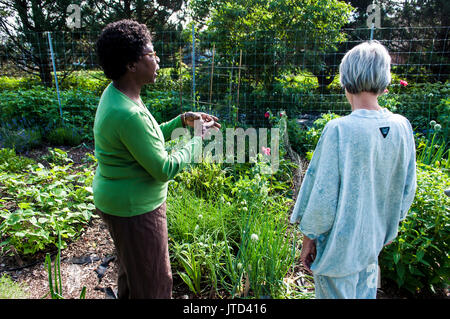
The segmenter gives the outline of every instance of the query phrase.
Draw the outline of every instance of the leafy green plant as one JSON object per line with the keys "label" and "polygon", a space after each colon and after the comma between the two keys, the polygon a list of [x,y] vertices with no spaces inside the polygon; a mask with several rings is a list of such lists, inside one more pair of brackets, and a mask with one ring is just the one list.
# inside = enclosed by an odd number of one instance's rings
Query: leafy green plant
{"label": "leafy green plant", "polygon": [[95,94],[100,96],[103,91],[106,87],[111,81],[105,77],[103,71],[91,71],[81,70],[72,72],[69,76],[62,80],[60,84],[60,90],[74,90],[79,89],[91,92]]}
{"label": "leafy green plant", "polygon": [[192,189],[198,197],[207,199],[219,197],[222,193],[228,193],[231,183],[231,177],[228,173],[228,169],[223,167],[221,163],[215,163],[205,160],[195,165],[191,166],[176,176],[175,181],[183,183],[188,189]]}
{"label": "leafy green plant", "polygon": [[34,125],[41,127],[45,127],[49,122],[60,123],[59,107],[56,93],[53,89],[48,89],[38,86],[28,90],[6,91],[0,92],[0,118],[4,124],[10,122],[14,119],[20,119],[24,118]]}
{"label": "leafy green plant", "polygon": [[42,158],[48,162],[57,165],[65,165],[74,162],[68,156],[68,154],[62,150],[58,148],[49,148],[48,151],[49,153],[43,156]]}
{"label": "leafy green plant", "polygon": [[188,189],[184,181],[179,179],[170,183],[167,201],[167,221],[170,238],[170,248],[173,255],[174,269],[179,269],[177,272],[190,290],[197,294],[204,291],[209,287],[217,292],[219,279],[217,277],[223,256],[223,248],[227,243],[224,239],[221,225],[226,225],[226,234],[235,239],[239,232],[237,224],[240,218],[236,214],[236,204],[227,202],[223,199],[214,198],[206,199],[197,196],[194,189]]}
{"label": "leafy green plant", "polygon": [[25,88],[28,89],[33,87],[34,86],[39,85],[40,81],[38,77],[16,77],[0,76],[0,91],[9,90],[20,90]]}
{"label": "leafy green plant", "polygon": [[192,245],[188,244],[186,248],[188,250],[181,250],[177,255],[176,253],[176,258],[180,261],[185,271],[186,272],[178,272],[183,281],[187,284],[190,290],[197,295],[199,295],[201,291],[201,281],[202,275],[201,266],[197,258],[194,253]]}
{"label": "leafy green plant", "polygon": [[287,225],[282,222],[283,217],[275,213],[261,215],[258,210],[247,210],[242,214],[241,227],[241,240],[238,251],[235,257],[231,255],[229,249],[227,253],[227,264],[225,268],[225,272],[232,282],[230,286],[230,295],[234,296],[247,297],[263,298],[265,297],[276,298],[281,295],[284,288],[283,283],[283,279],[292,265],[294,260],[296,248],[296,241],[287,230]]}
{"label": "leafy green plant", "polygon": [[[210,278],[209,283],[213,290],[225,289],[230,296],[235,297],[257,298],[267,296],[275,297],[284,295],[285,286],[282,280],[292,265],[295,252],[295,237],[289,232],[285,219],[289,209],[291,187],[292,169],[296,166],[282,158],[277,172],[273,175],[267,173],[267,164],[263,154],[258,154],[255,163],[247,163],[228,165],[206,161],[192,166],[177,176],[174,183],[169,185],[168,210],[172,211],[168,216],[168,227],[176,246],[175,259],[182,269],[179,274],[190,290],[197,294],[206,289],[205,278]],[[273,127],[279,127],[282,139],[285,133],[285,115],[273,119]],[[280,144],[280,156],[285,153],[284,139]],[[254,240],[257,235],[260,240]]]}
{"label": "leafy green plant", "polygon": [[383,94],[379,99],[380,106],[388,108],[392,112],[400,114],[408,118],[415,132],[422,133],[426,135],[429,129],[429,123],[432,119],[436,119],[442,122],[444,132],[449,132],[448,119],[450,116],[450,108],[445,101],[449,94],[450,86],[449,82],[443,83],[439,82],[431,83],[414,83],[410,82],[406,88],[400,85],[390,85],[388,94]]}
{"label": "leafy green plant", "polygon": [[[79,78],[72,76],[61,86],[60,95],[62,110],[63,125],[56,91],[52,88],[46,88],[38,85],[17,90],[8,90],[0,91],[0,123],[9,123],[16,119],[26,119],[32,128],[40,127],[40,134],[50,142],[59,145],[79,145],[81,140],[93,140],[92,128],[94,123],[96,109],[102,92],[107,84],[102,76],[90,74],[79,73]],[[159,123],[170,120],[181,112],[179,96],[170,85],[171,90],[157,91],[146,88],[142,93],[142,98],[145,104],[153,114]]]}
{"label": "leafy green plant", "polygon": [[450,185],[449,177],[438,169],[419,162],[417,166],[417,182],[418,186],[414,201],[405,220],[401,223],[398,237],[389,245],[385,247],[380,255],[380,265],[383,276],[394,280],[398,286],[406,289],[414,294],[425,291],[435,292],[439,288],[444,288],[450,284],[450,264],[449,260],[450,244],[450,230],[448,226],[450,222],[450,198],[443,193]]}
{"label": "leafy green plant", "polygon": [[[24,119],[29,123],[30,127],[39,127],[41,135],[47,137],[50,131],[62,126],[62,122],[57,94],[54,89],[46,88],[39,86],[29,89],[24,89],[16,91],[4,91],[0,92],[0,119],[2,123],[7,123],[11,122],[15,119]],[[83,138],[91,137],[93,123],[95,116],[95,111],[99,100],[99,96],[89,91],[78,89],[64,91],[60,90],[60,95],[62,107],[62,114],[65,125],[75,128],[79,131],[78,134],[84,134]]]}
{"label": "leafy green plant", "polygon": [[[214,291],[224,289],[233,296],[240,292],[243,296],[242,280],[247,280],[251,285],[245,297],[256,297],[266,295],[276,296],[281,294],[283,276],[292,263],[290,252],[296,247],[290,246],[291,238],[286,236],[286,225],[282,220],[289,208],[288,199],[276,195],[286,192],[286,188],[274,183],[271,189],[271,175],[261,174],[261,167],[264,163],[258,162],[249,166],[242,164],[241,169],[231,170],[223,170],[219,164],[203,163],[193,167],[180,174],[170,186],[168,197],[168,225],[174,248],[175,261],[181,269],[179,275],[193,293],[198,294],[209,287]],[[249,231],[257,231],[262,239],[258,249],[251,245],[247,235]],[[252,222],[246,224],[249,229],[245,230],[242,224],[248,218],[250,210],[259,211],[263,205],[266,213],[262,216],[252,213]],[[248,272],[248,266],[257,270]],[[204,182],[213,181],[205,187]],[[200,169],[197,173],[192,174],[193,170]],[[290,166],[286,165],[283,170],[288,170]],[[282,262],[278,263],[280,253]],[[240,269],[236,269],[240,263]]]}
{"label": "leafy green plant", "polygon": [[[212,259],[213,248],[217,247],[216,241],[207,233],[198,233],[199,227],[197,224],[193,236],[194,236],[193,241],[175,245],[175,259],[180,262],[183,272],[178,271],[178,273],[182,279],[188,286],[191,291],[197,295],[200,295],[202,288],[202,282],[205,278],[212,274],[208,266],[208,260]],[[212,285],[216,285],[213,280]]]}
{"label": "leafy green plant", "polygon": [[326,124],[333,119],[339,118],[341,116],[334,113],[326,113],[321,115],[321,117],[314,121],[313,126],[304,129],[298,124],[296,119],[288,120],[288,128],[289,140],[293,149],[302,156],[306,156],[311,157],[307,152],[313,152],[319,140],[323,130]]}
{"label": "leafy green plant", "polygon": [[162,123],[170,120],[186,110],[180,106],[180,102],[179,95],[174,91],[165,92],[163,91],[155,91],[153,87],[153,92],[148,89],[143,92],[142,97],[143,102],[150,111],[155,118],[158,123]]}
{"label": "leafy green plant", "polygon": [[6,148],[2,148],[0,151],[0,172],[16,173],[25,171],[29,166],[37,163],[35,161],[29,158],[21,156],[17,156],[15,149]]}
{"label": "leafy green plant", "polygon": [[12,279],[9,275],[5,274],[4,274],[0,276],[0,299],[24,299],[28,298],[28,295],[25,290],[25,286],[12,280]]}
{"label": "leafy green plant", "polygon": [[[92,187],[93,171],[92,167],[86,166],[79,167],[75,173],[72,168],[72,163],[62,166],[55,165],[48,169],[39,163],[35,165],[27,166],[27,170],[11,173],[7,171],[0,171],[0,190],[3,195],[0,205],[0,230],[2,235],[0,247],[4,253],[11,253],[16,252],[24,254],[31,254],[43,250],[50,245],[55,244],[58,229],[63,239],[62,246],[66,244],[65,240],[75,238],[80,232],[93,215],[95,208],[93,204]],[[13,162],[14,156],[7,159]]]}
{"label": "leafy green plant", "polygon": [[449,142],[445,141],[445,136],[442,136],[441,125],[437,123],[433,119],[430,123],[431,128],[428,135],[426,137],[420,134],[416,134],[417,140],[417,145],[416,150],[417,156],[417,160],[424,164],[431,165],[431,166],[440,167],[445,170],[450,170],[450,155]]}
{"label": "leafy green plant", "polygon": [[450,87],[446,93],[446,95],[441,99],[439,104],[437,106],[437,118],[436,118],[439,123],[441,123],[442,127],[441,132],[442,130],[442,135],[447,137],[448,139],[450,136],[450,99],[449,95]]}
{"label": "leafy green plant", "polygon": [[450,168],[449,158],[450,154],[450,151],[446,142],[441,140],[440,143],[435,133],[430,140],[424,138],[420,139],[417,149],[417,160],[425,164],[433,166],[442,167],[447,169]]}

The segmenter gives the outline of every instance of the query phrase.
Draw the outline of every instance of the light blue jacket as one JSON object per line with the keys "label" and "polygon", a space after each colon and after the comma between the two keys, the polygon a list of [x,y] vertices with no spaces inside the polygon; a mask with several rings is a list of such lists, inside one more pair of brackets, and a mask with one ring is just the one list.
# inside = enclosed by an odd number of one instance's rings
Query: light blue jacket
{"label": "light blue jacket", "polygon": [[302,183],[291,217],[291,223],[299,222],[299,230],[311,239],[316,239],[317,256],[310,269],[316,274],[333,277],[345,276],[362,270],[372,263],[376,262],[382,247],[397,236],[399,222],[404,219],[413,201],[416,187],[415,145],[411,125],[405,117],[391,113],[386,109],[379,111],[360,110],[353,111],[350,115],[329,121],[324,129]]}

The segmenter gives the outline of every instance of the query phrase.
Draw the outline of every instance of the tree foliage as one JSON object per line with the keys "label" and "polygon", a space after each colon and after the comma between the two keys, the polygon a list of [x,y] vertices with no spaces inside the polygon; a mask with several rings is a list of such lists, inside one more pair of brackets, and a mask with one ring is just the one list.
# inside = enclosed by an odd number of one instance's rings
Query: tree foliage
{"label": "tree foliage", "polygon": [[299,66],[304,60],[309,71],[316,75],[320,84],[327,84],[327,78],[330,74],[325,61],[327,52],[335,52],[336,44],[345,40],[345,34],[340,31],[341,27],[347,23],[352,10],[351,6],[341,1],[333,0],[304,0],[300,1],[290,0],[272,0],[268,1],[256,0],[245,1],[231,0],[210,1],[206,0],[196,0],[191,3],[192,16],[197,21],[205,25],[207,42],[211,42],[216,44],[217,51],[229,57],[242,50],[244,63],[257,84],[261,83],[270,91],[274,78],[278,75],[279,67],[286,60],[295,61]]}
{"label": "tree foliage", "polygon": [[[93,44],[95,40],[95,36],[107,23],[127,18],[136,20],[147,25],[152,32],[169,28],[174,29],[175,25],[169,21],[170,16],[182,8],[183,0],[168,1],[164,0],[153,1],[135,0],[102,0],[98,1],[64,0],[0,0],[0,34],[6,39],[2,45],[7,48],[6,55],[20,70],[28,74],[39,76],[41,82],[47,86],[52,86],[52,63],[49,50],[48,38],[46,32],[52,32],[55,42],[60,44],[54,46],[56,60],[56,65],[64,65],[66,72],[61,76],[66,77],[77,66],[84,66],[95,63],[92,59]],[[75,4],[79,9],[80,24],[74,28],[68,22],[73,13],[68,7]],[[77,52],[88,53],[80,57]]]}
{"label": "tree foliage", "polygon": [[28,1],[18,0],[2,0],[0,3],[0,11],[6,12],[11,19],[2,19],[0,22],[0,30],[7,38],[8,53],[11,57],[17,67],[21,70],[29,74],[38,75],[43,83],[49,86],[52,84],[51,69],[51,61],[48,52],[48,40],[45,31],[64,30],[68,30],[64,23],[67,16],[66,7],[72,2],[69,0],[58,0],[54,1],[44,0],[32,0]]}
{"label": "tree foliage", "polygon": [[122,0],[118,1],[106,0],[88,0],[86,5],[84,6],[85,10],[86,21],[91,29],[100,29],[108,23],[122,19],[132,19],[145,24],[152,30],[158,31],[170,27],[174,27],[173,22],[168,21],[171,15],[181,10],[185,0],[159,0],[155,1],[141,0]]}
{"label": "tree foliage", "polygon": [[[448,12],[450,12],[450,2],[446,0],[409,0],[405,1],[389,0],[344,0],[355,8],[355,13],[346,28],[362,28],[356,32],[349,32],[349,41],[367,40],[367,22],[368,15],[367,10],[368,5],[374,3],[379,5],[381,18],[381,30],[376,30],[374,34],[375,39],[379,37],[388,40],[385,44],[391,52],[407,52],[408,64],[413,66],[401,66],[396,69],[397,73],[420,75],[413,79],[418,82],[435,81],[446,81],[450,73],[449,62],[449,57],[442,54],[431,55],[430,52],[445,52],[448,45],[448,29],[442,27],[448,27],[450,23]],[[432,60],[426,61],[429,56],[433,56]],[[402,60],[394,62],[402,64]]]}

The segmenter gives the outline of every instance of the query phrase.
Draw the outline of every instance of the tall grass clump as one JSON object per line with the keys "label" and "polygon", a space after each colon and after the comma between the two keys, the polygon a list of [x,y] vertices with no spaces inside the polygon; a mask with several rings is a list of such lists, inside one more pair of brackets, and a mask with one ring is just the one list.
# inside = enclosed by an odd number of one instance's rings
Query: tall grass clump
{"label": "tall grass clump", "polygon": [[[283,195],[288,192],[289,184],[283,186],[275,181],[273,175],[263,174],[267,165],[259,153],[256,163],[235,164],[232,168],[228,165],[207,160],[189,167],[178,175],[169,186],[167,203],[168,211],[168,226],[174,258],[174,268],[179,269],[177,273],[190,290],[197,296],[209,291],[210,296],[215,295],[222,297],[260,298],[267,297],[276,298],[283,295],[283,281],[293,262],[295,251],[295,240],[288,229],[289,199]],[[290,175],[290,166],[281,160],[279,175],[285,177]]]}
{"label": "tall grass clump", "polygon": [[418,134],[417,139],[417,161],[429,165],[440,168],[447,171],[447,173],[450,168],[450,142],[448,141],[446,136],[442,134],[442,129],[440,124],[433,120],[430,123],[431,128],[428,130],[428,134],[426,136]]}

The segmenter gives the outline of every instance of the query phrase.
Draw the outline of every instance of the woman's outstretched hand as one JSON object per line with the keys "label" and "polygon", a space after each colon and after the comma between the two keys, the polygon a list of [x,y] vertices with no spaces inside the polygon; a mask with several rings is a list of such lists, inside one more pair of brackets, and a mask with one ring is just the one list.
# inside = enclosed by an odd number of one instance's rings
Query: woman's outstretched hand
{"label": "woman's outstretched hand", "polygon": [[[212,115],[207,114],[202,112],[187,112],[182,115],[183,126],[188,126],[198,130],[202,137],[203,138],[210,129],[214,129],[218,130],[222,127],[218,122],[218,118]],[[200,132],[201,129],[201,134]]]}
{"label": "woman's outstretched hand", "polygon": [[195,120],[197,120],[202,119],[204,123],[212,124],[208,122],[214,121],[214,127],[220,129],[221,125],[218,123],[218,118],[212,115],[207,114],[202,112],[185,112],[184,115],[185,126],[189,126],[193,128],[194,128],[194,124]]}

